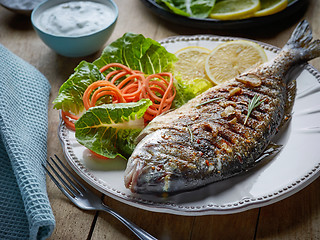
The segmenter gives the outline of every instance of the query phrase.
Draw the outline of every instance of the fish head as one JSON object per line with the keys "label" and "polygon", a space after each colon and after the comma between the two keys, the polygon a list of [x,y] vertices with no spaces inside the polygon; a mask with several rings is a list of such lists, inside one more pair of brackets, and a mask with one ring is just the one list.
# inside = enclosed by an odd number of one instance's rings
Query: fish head
{"label": "fish head", "polygon": [[128,160],[124,178],[125,186],[133,192],[138,193],[160,193],[173,192],[179,189],[186,189],[188,183],[182,175],[182,171],[181,166],[178,166],[177,160],[177,155],[181,154],[177,146],[172,144],[172,141],[175,141],[176,133],[167,129],[159,129],[147,135],[139,142],[131,156]]}

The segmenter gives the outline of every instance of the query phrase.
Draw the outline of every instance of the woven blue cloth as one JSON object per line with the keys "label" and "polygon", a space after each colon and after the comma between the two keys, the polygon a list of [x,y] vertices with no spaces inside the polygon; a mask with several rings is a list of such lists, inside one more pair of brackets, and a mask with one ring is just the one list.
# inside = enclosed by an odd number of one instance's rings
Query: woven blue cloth
{"label": "woven blue cloth", "polygon": [[50,85],[45,77],[35,68],[11,52],[0,44],[0,239],[10,240],[31,239],[45,239],[50,236],[55,226],[55,221],[46,191],[46,180],[45,173],[41,164],[45,162],[47,155],[48,108],[48,100],[50,89]]}

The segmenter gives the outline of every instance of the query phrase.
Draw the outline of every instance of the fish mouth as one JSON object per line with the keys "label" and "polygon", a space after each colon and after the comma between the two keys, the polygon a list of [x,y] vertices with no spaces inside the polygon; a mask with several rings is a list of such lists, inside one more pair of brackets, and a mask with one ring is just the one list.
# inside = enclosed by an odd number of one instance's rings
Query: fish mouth
{"label": "fish mouth", "polygon": [[147,166],[143,160],[137,157],[128,163],[125,173],[124,179],[125,187],[129,189],[133,193],[162,193],[164,185],[163,177],[163,173],[154,173],[151,168]]}
{"label": "fish mouth", "polygon": [[144,165],[144,163],[137,158],[130,163],[128,163],[125,173],[124,179],[125,187],[131,190],[131,192],[136,192],[136,191],[138,180],[139,177],[142,172]]}

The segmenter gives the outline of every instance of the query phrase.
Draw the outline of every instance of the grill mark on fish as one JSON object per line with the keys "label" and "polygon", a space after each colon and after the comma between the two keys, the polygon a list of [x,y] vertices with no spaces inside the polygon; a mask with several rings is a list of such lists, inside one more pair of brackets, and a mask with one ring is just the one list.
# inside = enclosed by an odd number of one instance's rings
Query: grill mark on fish
{"label": "grill mark on fish", "polygon": [[264,88],[268,90],[266,91],[271,91],[271,92],[280,90],[279,89],[279,85],[280,85],[284,84],[280,82],[278,83],[276,83],[270,79],[267,78],[261,81],[261,85],[257,87],[252,87],[240,82],[234,81],[235,82],[230,85],[233,87],[238,87],[244,90],[259,91],[259,88]]}
{"label": "grill mark on fish", "polygon": [[241,142],[239,141],[244,141],[245,138],[237,133],[233,132],[234,131],[227,129],[229,128],[224,127],[219,130],[218,137],[219,137],[222,139],[217,138],[217,140],[216,141],[212,143],[212,145],[219,149],[225,149],[225,146],[218,141],[221,140],[222,140],[230,147],[234,146],[235,144]]}
{"label": "grill mark on fish", "polygon": [[[231,127],[229,124],[229,129],[235,134],[239,135],[240,136],[244,139],[249,138],[247,137],[256,132],[256,130],[247,125],[243,125],[243,123],[242,123],[238,122],[240,123],[234,124]],[[227,121],[223,120],[222,119],[221,123],[217,123],[219,124],[223,127],[227,125],[228,123]]]}
{"label": "grill mark on fish", "polygon": [[216,141],[212,142],[212,143],[217,149],[222,150],[220,149],[225,149],[226,145],[230,146],[232,144],[226,140],[222,135],[218,135],[216,138]]}
{"label": "grill mark on fish", "polygon": [[[212,143],[218,150],[222,150],[227,152],[231,152],[230,147],[234,145],[235,143],[239,143],[241,141],[243,142],[246,138],[243,136],[239,135],[239,133],[229,130],[229,128],[227,124],[223,125],[224,124],[220,124],[219,128],[220,127],[217,140],[216,141]],[[245,131],[251,135],[252,135],[254,131],[255,132],[256,132],[255,129],[251,129],[251,132]],[[237,139],[237,141],[234,140]]]}
{"label": "grill mark on fish", "polygon": [[[239,142],[239,136],[238,134],[231,131],[227,128],[224,128],[222,132],[221,130],[219,137],[220,136],[224,139],[230,144],[228,145],[234,145],[234,144]],[[244,138],[242,137],[240,138],[244,140]]]}
{"label": "grill mark on fish", "polygon": [[[236,112],[238,110],[240,111],[245,113],[243,114],[247,114],[247,108],[248,104],[244,105],[246,106],[244,108],[242,103],[239,104],[240,101],[250,102],[251,99],[249,97],[243,96],[240,99],[240,97],[236,99],[232,99],[232,102],[235,104],[228,104],[234,106]],[[259,121],[262,120],[267,112],[267,107],[262,108],[260,107],[256,108],[255,109],[255,110],[251,115],[250,117],[254,119]],[[222,106],[220,101],[220,103],[214,103],[211,105],[208,104],[203,110],[202,112],[205,112],[210,110],[211,108],[211,106],[220,104],[220,109],[219,109],[221,113],[226,109],[226,106]],[[234,113],[236,114],[231,114],[232,116],[236,116],[240,114],[238,113]],[[263,98],[268,100],[271,98]],[[228,118],[230,120],[231,120],[229,116]],[[243,120],[245,117],[244,115]]]}
{"label": "grill mark on fish", "polygon": [[243,97],[247,97],[246,101],[250,102],[252,98],[256,95],[260,96],[261,99],[268,100],[266,99],[271,100],[277,97],[278,95],[278,93],[276,91],[272,92],[267,92],[267,89],[262,87],[260,88],[258,88],[253,91],[254,90],[248,89],[249,90],[245,89],[243,91],[243,95],[239,96],[239,98]]}
{"label": "grill mark on fish", "polygon": [[[259,107],[255,108],[253,112],[251,113],[251,117],[252,117],[257,120],[262,120],[268,112],[270,108],[270,106],[266,106],[266,104],[261,104]],[[236,117],[240,115],[242,114],[240,113],[244,113],[245,116],[247,113],[248,108],[248,104],[245,105],[235,102],[235,112],[237,112],[233,115]],[[248,98],[239,98],[237,99],[234,100],[245,101],[249,101]],[[261,99],[268,100],[270,99],[263,98]],[[231,120],[230,118],[227,120]],[[242,119],[241,117],[239,120]],[[243,119],[245,118],[244,116]]]}
{"label": "grill mark on fish", "polygon": [[[254,109],[251,113],[249,117],[256,120],[260,121],[267,116],[267,114],[274,109],[277,104],[279,104],[279,101],[276,101],[271,98],[267,95],[264,95],[260,94],[257,96],[260,96],[264,101],[264,102]],[[244,94],[237,99],[240,102],[249,102],[252,100],[246,97],[250,96],[251,98],[251,93],[250,95],[245,92],[244,93]],[[247,114],[248,107],[247,105],[244,109],[243,107],[240,108],[244,114]]]}
{"label": "grill mark on fish", "polygon": [[[259,96],[267,102],[273,103],[272,102],[272,98],[276,96],[275,92],[274,94],[266,93],[266,89],[262,89],[263,85],[261,88],[254,91],[252,89],[244,88],[243,89],[243,93],[242,95],[232,96],[229,100],[235,104],[232,105],[236,107],[235,108],[240,110],[242,111],[245,109],[241,106],[241,102],[243,102],[250,103],[251,99],[255,94],[259,94]],[[261,105],[265,105],[264,107],[259,106],[258,108],[255,108],[255,112],[260,112],[261,114],[265,114],[270,108],[270,103],[267,107],[266,103]],[[251,117],[252,117],[258,120],[262,120],[261,119],[257,113],[253,113]],[[208,105],[207,108],[215,104],[220,104],[221,108],[222,107],[221,102],[219,103],[213,103],[212,105]],[[245,106],[247,107],[248,104]],[[245,111],[247,111],[246,108]],[[260,116],[263,117],[265,116]]]}
{"label": "grill mark on fish", "polygon": [[[249,128],[243,125],[243,124],[238,123],[236,124],[229,125],[229,129],[228,130],[234,134],[238,136],[239,136],[239,138],[243,139],[243,140],[247,138],[247,135],[246,137],[245,132],[249,132],[248,130]],[[250,129],[252,130],[254,131],[254,129]]]}
{"label": "grill mark on fish", "polygon": [[[173,151],[177,149],[180,151],[175,151],[176,155],[175,157],[180,161],[188,161],[188,160],[184,154],[183,156],[182,151],[187,152],[188,152],[190,148],[190,143],[186,142],[185,143],[186,138],[172,138],[174,139],[169,139],[168,143],[166,145],[154,144],[150,144],[146,145],[150,154],[151,152],[153,156],[160,155],[161,157],[160,156],[161,161],[157,162],[154,163],[154,167],[155,166],[159,164],[162,164],[162,160],[166,158],[170,157],[170,151]],[[157,149],[157,151],[154,150]]]}
{"label": "grill mark on fish", "polygon": [[[251,112],[249,116],[249,118],[250,118],[258,122],[260,122],[264,121],[266,117],[268,117],[269,114],[261,108],[255,108],[254,111]],[[247,111],[246,109],[246,113],[247,115]]]}

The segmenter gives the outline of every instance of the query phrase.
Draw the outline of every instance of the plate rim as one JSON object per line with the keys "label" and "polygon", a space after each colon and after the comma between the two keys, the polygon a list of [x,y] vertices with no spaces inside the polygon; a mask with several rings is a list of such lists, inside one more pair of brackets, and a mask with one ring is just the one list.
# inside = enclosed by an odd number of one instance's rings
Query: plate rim
{"label": "plate rim", "polygon": [[[63,150],[64,155],[68,163],[77,174],[90,185],[99,191],[121,202],[138,208],[154,212],[164,212],[177,215],[193,216],[214,215],[231,214],[269,205],[284,199],[296,193],[304,188],[314,181],[320,174],[320,159],[318,162],[309,172],[296,181],[285,187],[267,195],[256,198],[249,198],[235,202],[226,204],[208,204],[205,206],[179,206],[176,204],[169,202],[155,202],[141,198],[137,195],[128,195],[112,187],[107,185],[101,180],[95,177],[76,157],[69,145],[69,139],[66,139],[68,129],[63,123],[60,111],[60,123],[58,129],[58,134]],[[245,38],[212,35],[208,34],[203,35],[180,36],[173,36],[157,41],[161,44],[168,44],[176,42],[191,41],[199,41],[203,40],[212,41],[227,41],[231,40],[244,39],[256,42],[267,50],[277,53],[281,48],[262,42]],[[310,73],[317,81],[320,85],[320,72],[311,65],[307,64],[304,69]]]}

